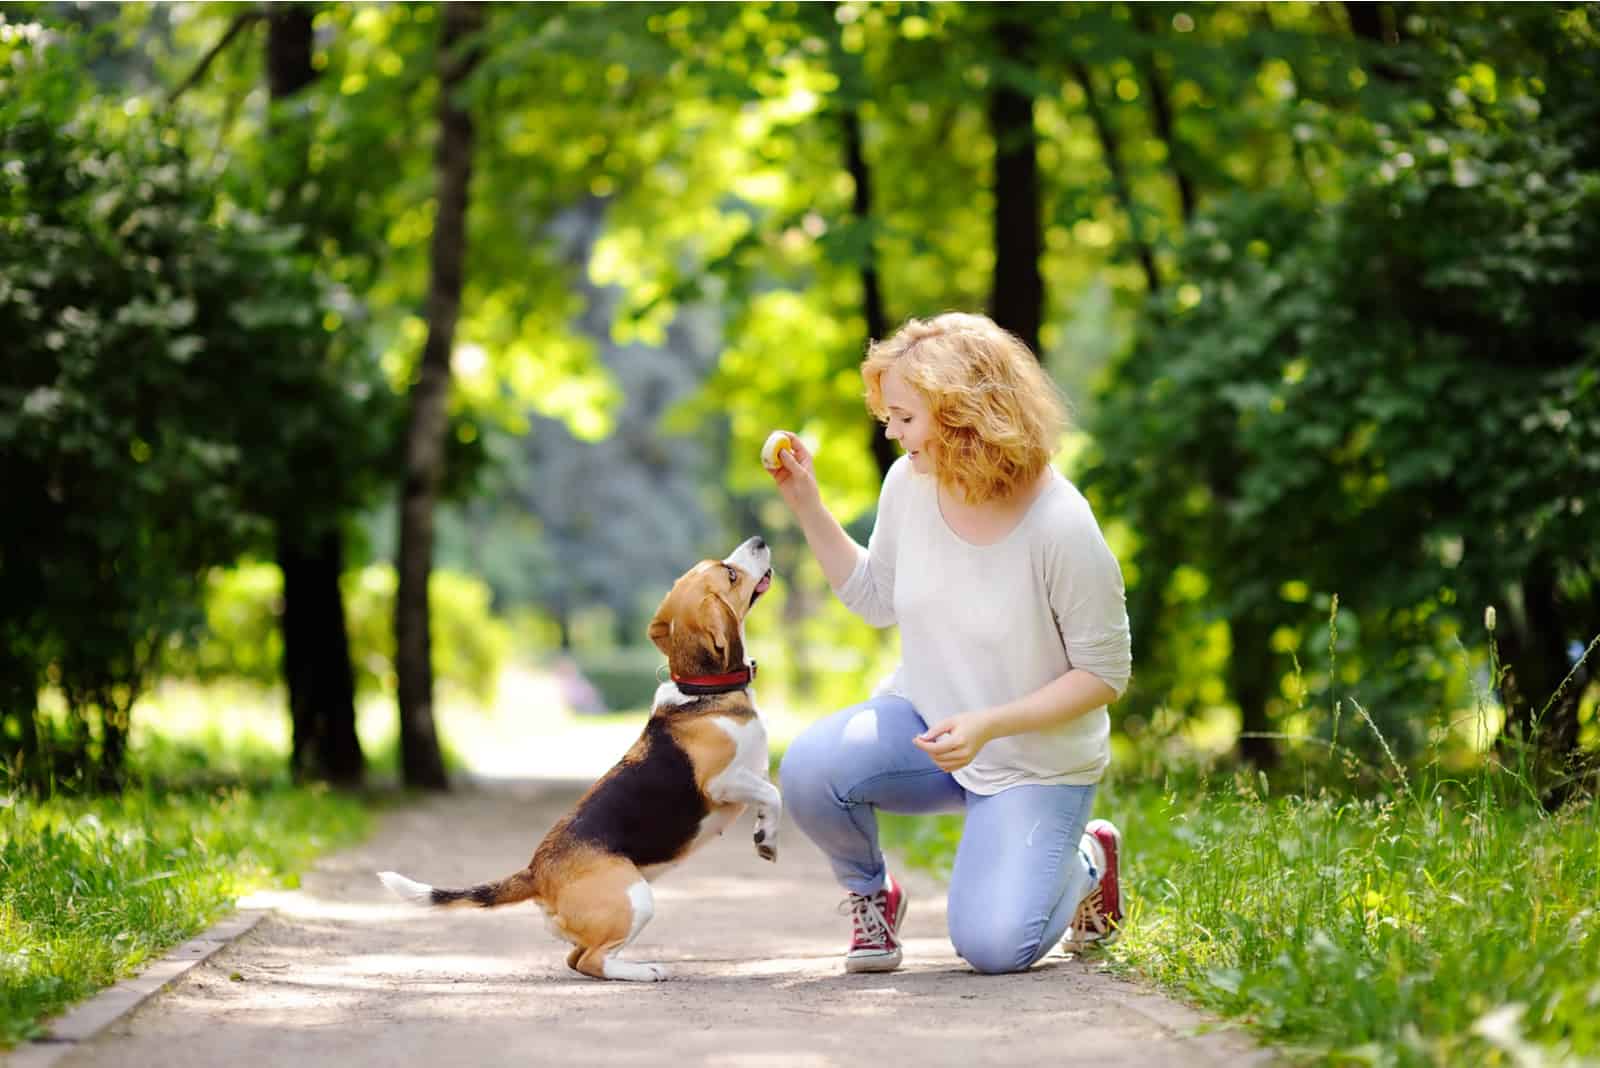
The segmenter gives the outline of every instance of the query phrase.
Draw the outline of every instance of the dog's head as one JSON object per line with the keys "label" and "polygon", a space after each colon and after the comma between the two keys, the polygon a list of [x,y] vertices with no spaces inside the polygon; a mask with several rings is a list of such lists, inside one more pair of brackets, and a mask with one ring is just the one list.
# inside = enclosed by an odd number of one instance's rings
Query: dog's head
{"label": "dog's head", "polygon": [[679,578],[660,605],[648,628],[649,639],[667,656],[672,676],[681,678],[725,674],[746,666],[742,624],[750,609],[771,584],[770,550],[762,538],[753,536],[723,560],[703,560]]}

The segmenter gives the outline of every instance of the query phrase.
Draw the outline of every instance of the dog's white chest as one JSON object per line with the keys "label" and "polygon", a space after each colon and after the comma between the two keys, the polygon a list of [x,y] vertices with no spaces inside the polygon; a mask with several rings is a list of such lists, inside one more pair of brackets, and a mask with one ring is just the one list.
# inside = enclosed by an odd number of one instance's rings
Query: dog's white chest
{"label": "dog's white chest", "polygon": [[715,786],[731,774],[737,774],[741,769],[755,772],[763,777],[767,774],[768,754],[768,738],[765,726],[758,713],[747,720],[739,720],[725,716],[713,716],[710,720],[731,737],[735,745],[735,754],[728,766],[708,784],[708,792],[714,793]]}
{"label": "dog's white chest", "polygon": [[[765,778],[768,766],[767,733],[759,715],[743,721],[723,716],[712,717],[712,721],[733,739],[736,752],[727,767],[707,783],[706,795],[713,800],[720,800],[735,792],[729,789],[732,783],[752,772]],[[691,851],[722,833],[743,812],[745,805],[741,803],[724,803],[710,813],[702,823]]]}

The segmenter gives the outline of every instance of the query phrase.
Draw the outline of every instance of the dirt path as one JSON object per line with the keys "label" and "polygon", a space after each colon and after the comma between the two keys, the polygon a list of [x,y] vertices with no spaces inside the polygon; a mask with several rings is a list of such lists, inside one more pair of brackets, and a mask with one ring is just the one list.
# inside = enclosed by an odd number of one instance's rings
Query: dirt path
{"label": "dirt path", "polygon": [[494,1063],[644,1065],[1060,1064],[1185,1065],[1263,1063],[1266,1059],[1236,1032],[1192,1033],[1202,1019],[1180,1006],[1058,954],[1023,975],[978,976],[956,958],[945,934],[942,890],[928,878],[905,872],[911,894],[905,968],[893,974],[848,976],[840,968],[846,921],[834,912],[838,897],[820,854],[787,825],[777,866],[760,861],[749,844],[749,815],[716,843],[656,884],[657,915],[628,955],[668,963],[675,981],[657,984],[601,983],[572,974],[536,907],[525,905],[492,912],[425,912],[392,901],[372,873],[389,867],[436,885],[460,885],[508,873],[523,863],[542,833],[577,795],[574,785],[549,782],[483,785],[393,812],[369,843],[326,859],[298,891],[274,897],[275,916],[62,1063],[73,1066],[212,1065],[485,1065]]}

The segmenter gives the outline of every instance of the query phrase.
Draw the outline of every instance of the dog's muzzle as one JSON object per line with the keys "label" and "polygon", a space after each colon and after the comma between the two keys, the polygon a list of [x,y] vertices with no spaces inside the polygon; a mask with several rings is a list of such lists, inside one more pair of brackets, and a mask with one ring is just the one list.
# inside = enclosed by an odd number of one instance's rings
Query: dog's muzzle
{"label": "dog's muzzle", "polygon": [[738,568],[748,574],[759,576],[753,591],[750,602],[753,606],[756,599],[770,589],[773,573],[771,566],[771,549],[761,537],[757,536],[747,540],[734,550],[723,562]]}

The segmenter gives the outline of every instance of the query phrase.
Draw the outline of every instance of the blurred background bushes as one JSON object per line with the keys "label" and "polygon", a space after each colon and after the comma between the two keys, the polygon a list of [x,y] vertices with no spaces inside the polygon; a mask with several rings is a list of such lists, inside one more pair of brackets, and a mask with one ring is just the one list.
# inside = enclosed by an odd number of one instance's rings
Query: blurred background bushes
{"label": "blurred background bushes", "polygon": [[[282,591],[282,573],[274,566],[258,563],[212,572],[205,585],[203,626],[175,642],[162,654],[163,675],[205,683],[229,679],[269,690],[281,683],[282,642],[279,633]],[[481,705],[492,704],[514,644],[512,624],[490,612],[490,588],[476,577],[440,570],[431,575],[430,591],[433,613],[434,659],[439,680],[451,691]],[[358,697],[394,694],[393,625],[395,577],[391,566],[376,564],[345,574],[343,582]]]}

